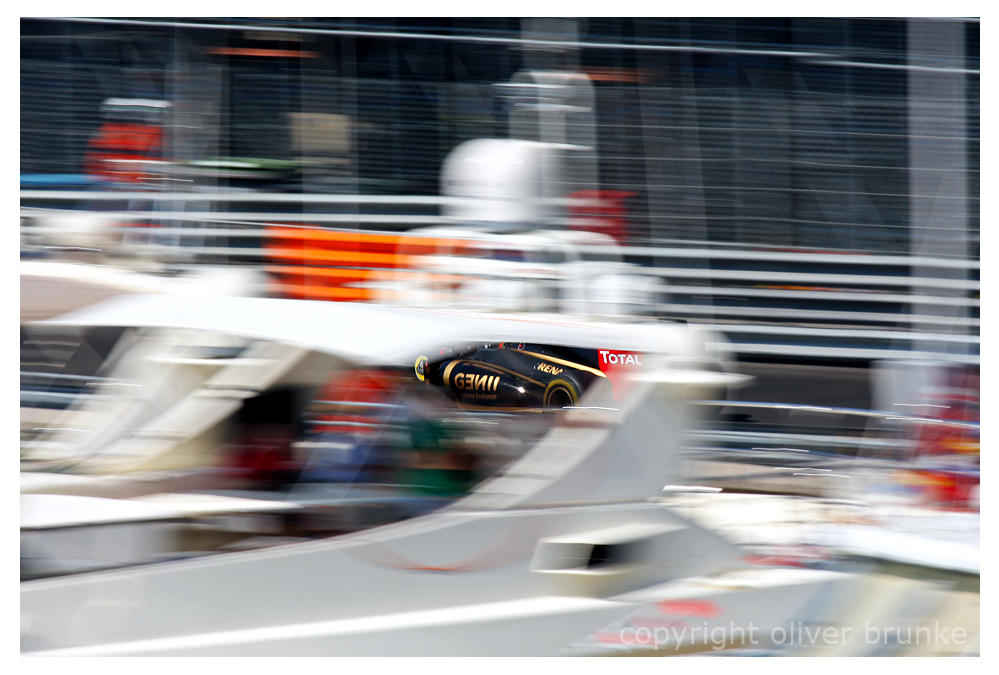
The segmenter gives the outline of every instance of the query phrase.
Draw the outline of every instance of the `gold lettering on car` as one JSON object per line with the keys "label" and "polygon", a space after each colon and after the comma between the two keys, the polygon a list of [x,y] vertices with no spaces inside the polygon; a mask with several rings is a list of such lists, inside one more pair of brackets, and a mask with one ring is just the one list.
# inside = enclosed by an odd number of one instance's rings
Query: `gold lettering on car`
{"label": "gold lettering on car", "polygon": [[496,375],[467,373],[457,373],[450,378],[454,389],[476,391],[497,391],[502,377]]}
{"label": "gold lettering on car", "polygon": [[458,373],[453,376],[453,384],[455,389],[466,389],[474,391],[496,391],[500,382],[500,377],[486,374],[462,373]]}
{"label": "gold lettering on car", "polygon": [[553,365],[541,363],[536,365],[536,369],[543,372],[553,375],[557,375],[563,372],[564,369],[557,367]]}

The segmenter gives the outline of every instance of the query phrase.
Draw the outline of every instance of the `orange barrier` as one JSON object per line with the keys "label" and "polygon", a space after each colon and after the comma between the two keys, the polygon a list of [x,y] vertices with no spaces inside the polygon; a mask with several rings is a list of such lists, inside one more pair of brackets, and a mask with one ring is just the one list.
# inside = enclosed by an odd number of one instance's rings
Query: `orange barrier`
{"label": "orange barrier", "polygon": [[272,279],[271,292],[277,296],[298,299],[345,301],[375,301],[385,296],[379,285],[404,283],[419,277],[422,281],[442,285],[455,284],[459,278],[446,275],[409,273],[420,256],[443,254],[467,254],[469,244],[460,240],[429,237],[337,231],[277,225],[268,226],[264,242],[265,255],[270,264],[267,269]]}

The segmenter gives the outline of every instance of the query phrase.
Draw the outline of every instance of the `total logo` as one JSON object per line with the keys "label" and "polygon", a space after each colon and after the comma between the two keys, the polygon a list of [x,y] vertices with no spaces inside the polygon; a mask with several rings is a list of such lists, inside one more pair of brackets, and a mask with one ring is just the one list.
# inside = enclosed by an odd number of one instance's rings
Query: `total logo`
{"label": "total logo", "polygon": [[642,365],[642,354],[640,353],[605,350],[598,350],[601,368],[606,365]]}

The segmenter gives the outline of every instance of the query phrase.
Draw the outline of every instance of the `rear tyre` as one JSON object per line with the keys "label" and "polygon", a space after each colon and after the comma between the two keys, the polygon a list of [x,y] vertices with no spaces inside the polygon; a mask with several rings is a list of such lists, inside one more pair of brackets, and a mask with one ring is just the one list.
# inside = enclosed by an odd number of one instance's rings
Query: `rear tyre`
{"label": "rear tyre", "polygon": [[545,390],[543,398],[543,407],[553,410],[559,410],[566,407],[575,406],[579,398],[579,393],[577,388],[572,382],[562,379],[557,379],[549,383]]}

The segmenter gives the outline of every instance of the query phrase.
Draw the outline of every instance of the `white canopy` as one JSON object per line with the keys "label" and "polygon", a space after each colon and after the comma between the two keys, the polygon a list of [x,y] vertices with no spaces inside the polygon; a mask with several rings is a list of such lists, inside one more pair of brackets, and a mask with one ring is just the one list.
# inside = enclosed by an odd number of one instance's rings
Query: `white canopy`
{"label": "white canopy", "polygon": [[52,319],[40,324],[89,327],[106,326],[197,329],[301,345],[364,365],[411,366],[417,356],[435,354],[439,348],[463,342],[526,342],[587,348],[664,353],[689,352],[693,332],[678,324],[653,323],[635,324],[605,324],[527,317],[513,317],[442,310],[412,309],[354,303],[236,297],[146,296],[133,295],[114,298]]}

